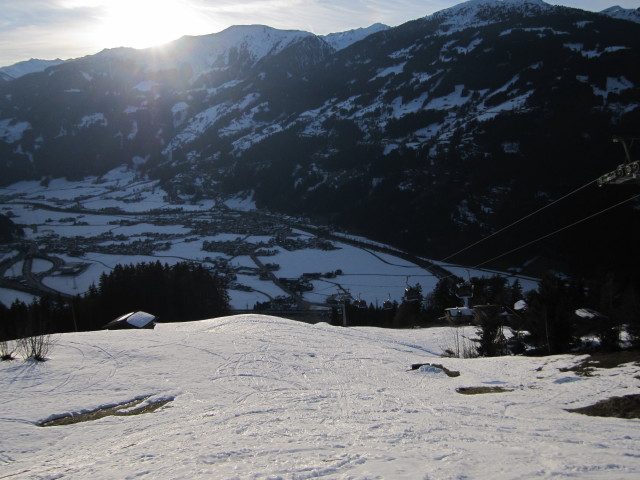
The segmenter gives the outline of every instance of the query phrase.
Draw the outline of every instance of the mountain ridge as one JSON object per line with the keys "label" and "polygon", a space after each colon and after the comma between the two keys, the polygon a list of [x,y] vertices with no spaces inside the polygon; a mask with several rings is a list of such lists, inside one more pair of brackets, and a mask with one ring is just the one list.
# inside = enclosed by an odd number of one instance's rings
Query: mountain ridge
{"label": "mountain ridge", "polygon": [[[30,73],[39,73],[52,66],[58,65],[62,63],[80,60],[97,55],[103,55],[115,52],[155,52],[158,58],[169,56],[163,50],[188,51],[194,44],[201,43],[206,47],[208,42],[214,51],[207,55],[216,57],[225,53],[225,48],[216,50],[216,41],[225,44],[227,48],[232,47],[237,48],[243,44],[255,51],[253,53],[257,60],[268,53],[258,51],[270,43],[260,40],[268,40],[269,33],[281,36],[281,47],[286,46],[285,36],[290,36],[289,40],[299,37],[313,36],[313,33],[300,30],[280,30],[266,25],[234,25],[216,33],[195,36],[186,35],[164,45],[139,49],[120,47],[105,49],[95,54],[77,58],[65,60],[57,59],[53,60],[37,59],[33,58],[0,68],[0,74],[5,81],[13,80]],[[324,35],[316,35],[337,50],[345,48],[371,34],[391,28],[385,25],[378,23],[370,26]],[[266,35],[260,39],[257,34],[261,29]],[[250,40],[253,33],[254,41],[250,43]],[[201,51],[200,56],[207,56]],[[271,45],[272,49],[276,45]]]}
{"label": "mountain ridge", "polygon": [[[633,134],[639,113],[637,53],[640,49],[637,24],[582,10],[547,5],[540,1],[477,0],[389,29],[384,29],[338,50],[321,38],[307,33],[285,33],[251,27],[273,35],[274,43],[253,57],[250,42],[242,43],[241,28],[227,31],[237,42],[200,66],[161,57],[157,50],[138,51],[120,50],[56,66],[42,74],[27,76],[20,85],[5,84],[0,102],[0,151],[4,156],[4,181],[62,175],[78,178],[136,158],[141,172],[161,179],[171,198],[187,202],[218,195],[253,194],[260,207],[334,222],[383,241],[418,251],[453,249],[494,230],[515,216],[534,209],[617,165],[601,161],[622,156],[610,140],[614,134]],[[523,243],[529,236],[523,231],[514,237]],[[603,202],[599,193],[585,203]],[[551,244],[545,254],[560,248]]]}
{"label": "mountain ridge", "polygon": [[[29,73],[38,73],[49,67],[65,62],[77,60],[83,57],[65,60],[57,59],[51,60],[34,58],[6,66],[0,67],[0,81],[9,81]],[[319,36],[335,48],[339,50],[366,37],[370,34],[385,30],[391,27],[383,24],[377,23],[367,27],[362,27],[341,32],[337,32]],[[480,5],[498,7],[506,5],[529,5],[541,7],[551,6],[542,0],[470,0],[427,16],[426,18],[435,15],[446,15],[446,12]],[[605,15],[635,22],[640,22],[640,9],[627,9],[616,5],[605,9],[600,12]],[[184,38],[191,38],[195,36],[185,35],[185,36],[168,43],[171,44],[178,42]],[[160,47],[149,47],[142,50],[156,49]],[[213,33],[201,36],[205,37],[217,34]],[[231,26],[226,29],[233,28],[238,26]],[[118,47],[110,50],[127,47]]]}
{"label": "mountain ridge", "polygon": [[616,18],[635,22],[640,24],[640,7],[635,9],[631,8],[630,9],[626,9],[616,5],[603,10],[600,13]]}

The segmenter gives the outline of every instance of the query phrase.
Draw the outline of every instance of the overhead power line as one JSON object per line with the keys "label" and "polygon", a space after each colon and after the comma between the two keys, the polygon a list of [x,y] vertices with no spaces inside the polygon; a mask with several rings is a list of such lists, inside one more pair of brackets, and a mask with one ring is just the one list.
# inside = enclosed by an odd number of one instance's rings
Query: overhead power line
{"label": "overhead power line", "polygon": [[582,186],[546,205],[530,213],[495,232],[471,244],[439,261],[444,262],[473,247],[495,236],[520,223],[544,210],[569,197],[595,183],[598,180],[593,180]]}
{"label": "overhead power line", "polygon": [[640,193],[627,199],[584,218],[552,232],[517,247],[492,258],[474,266],[473,268],[477,268],[481,266],[494,261],[516,251],[538,242],[563,231],[573,227],[588,220],[611,210],[640,197]]}
{"label": "overhead power line", "polygon": [[[609,181],[611,176],[615,177],[614,181],[609,183],[625,183],[631,180],[635,180],[639,177],[637,169],[640,162],[637,161],[633,162],[631,158],[630,150],[636,140],[640,140],[640,137],[631,137],[627,138],[619,137],[614,137],[614,142],[618,142],[622,143],[625,151],[626,164],[619,166],[617,170],[599,177],[546,205],[523,217],[493,233],[463,248],[441,260],[442,263],[469,249],[493,237],[518,224],[542,211],[571,196],[597,182],[599,186]],[[617,171],[623,166],[623,174],[618,174]],[[629,169],[630,166],[634,168]],[[609,180],[602,180],[606,178]]]}

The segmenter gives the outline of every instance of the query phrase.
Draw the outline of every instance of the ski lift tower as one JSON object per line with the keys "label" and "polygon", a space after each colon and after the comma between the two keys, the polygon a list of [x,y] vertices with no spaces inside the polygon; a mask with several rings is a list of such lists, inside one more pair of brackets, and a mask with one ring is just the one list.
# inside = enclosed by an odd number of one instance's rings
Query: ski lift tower
{"label": "ski lift tower", "polygon": [[631,147],[636,140],[640,140],[640,137],[614,137],[613,141],[617,143],[621,143],[625,152],[625,163],[619,165],[616,169],[601,176],[597,180],[598,186],[609,185],[617,185],[631,183],[640,183],[640,160],[632,160],[631,155]]}
{"label": "ski lift tower", "polygon": [[342,308],[342,323],[345,328],[348,324],[347,323],[347,318],[346,307],[353,302],[353,298],[348,290],[339,285],[337,285],[339,293],[331,295],[326,302],[332,305],[340,305]]}

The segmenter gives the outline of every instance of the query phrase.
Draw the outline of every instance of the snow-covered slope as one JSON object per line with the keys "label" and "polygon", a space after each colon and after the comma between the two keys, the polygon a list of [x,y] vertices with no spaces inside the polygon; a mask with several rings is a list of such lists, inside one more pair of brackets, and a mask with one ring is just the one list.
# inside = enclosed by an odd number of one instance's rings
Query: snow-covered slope
{"label": "snow-covered slope", "polygon": [[601,11],[601,13],[615,18],[632,21],[640,24],[640,8],[632,9],[626,9],[619,6],[613,6]]}
{"label": "snow-covered slope", "polygon": [[321,37],[336,50],[341,50],[363,39],[372,34],[389,29],[387,25],[377,23],[368,27],[355,29],[343,32],[329,34]]}
{"label": "snow-covered slope", "polygon": [[31,59],[29,60],[17,63],[10,66],[0,68],[0,73],[7,75],[13,79],[16,79],[27,74],[41,72],[48,68],[65,62],[64,60],[58,59],[53,60]]}
{"label": "snow-covered slope", "polygon": [[261,25],[231,26],[218,33],[201,36],[186,36],[160,48],[151,48],[146,51],[156,53],[148,66],[153,69],[178,68],[185,64],[189,64],[193,70],[193,75],[196,76],[212,69],[217,70],[223,70],[227,68],[233,63],[237,62],[253,65],[258,61],[268,55],[275,55],[291,44],[314,35],[308,32],[293,30],[280,30]]}
{"label": "snow-covered slope", "polygon": [[[586,406],[599,400],[636,392],[638,368],[631,365],[583,377],[559,369],[572,366],[578,360],[569,356],[536,358],[440,359],[438,353],[455,338],[448,328],[397,331],[303,324],[272,317],[248,315],[181,324],[159,324],[155,330],[109,331],[60,335],[46,363],[17,360],[0,363],[0,385],[2,389],[0,476],[14,479],[53,478],[255,479],[525,479],[573,478],[590,479],[637,479],[640,473],[638,420],[599,418],[570,413],[564,409]],[[69,413],[79,413],[143,398],[141,406],[169,400],[156,412],[130,416],[109,416],[89,422],[41,428],[36,423]],[[457,387],[502,387],[509,392],[480,395],[460,395]],[[413,363],[437,363],[461,374],[452,378],[433,366],[411,371]]]}
{"label": "snow-covered slope", "polygon": [[541,0],[470,0],[440,11],[426,18],[434,18],[442,21],[442,28],[440,33],[447,34],[451,34],[468,28],[485,26],[496,22],[502,17],[515,13],[527,16],[542,13],[540,12],[554,8]]}

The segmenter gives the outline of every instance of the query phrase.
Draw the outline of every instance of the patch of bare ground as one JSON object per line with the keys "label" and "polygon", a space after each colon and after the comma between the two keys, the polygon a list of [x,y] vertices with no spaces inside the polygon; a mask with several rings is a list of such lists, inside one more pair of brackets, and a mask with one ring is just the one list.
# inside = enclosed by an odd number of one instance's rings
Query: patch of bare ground
{"label": "patch of bare ground", "polygon": [[597,369],[608,369],[615,368],[628,363],[632,363],[640,367],[640,350],[623,351],[607,353],[597,353],[591,355],[578,364],[572,367],[559,370],[565,372],[569,371],[574,372],[576,375],[585,377],[592,376]]}
{"label": "patch of bare ground", "polygon": [[468,395],[482,394],[495,393],[501,393],[513,391],[513,389],[506,388],[501,386],[479,386],[475,387],[458,387],[456,390],[457,393]]}
{"label": "patch of bare ground", "polygon": [[172,401],[171,399],[148,403],[144,405],[134,408],[150,397],[143,397],[109,407],[106,407],[83,413],[66,415],[42,422],[37,424],[38,426],[45,427],[67,425],[83,422],[92,421],[109,416],[125,416],[138,415],[152,412]]}
{"label": "patch of bare ground", "polygon": [[610,417],[622,418],[627,419],[640,418],[640,394],[633,394],[620,397],[612,397],[608,399],[600,401],[592,405],[574,409],[566,409],[567,412],[578,413],[591,416]]}

